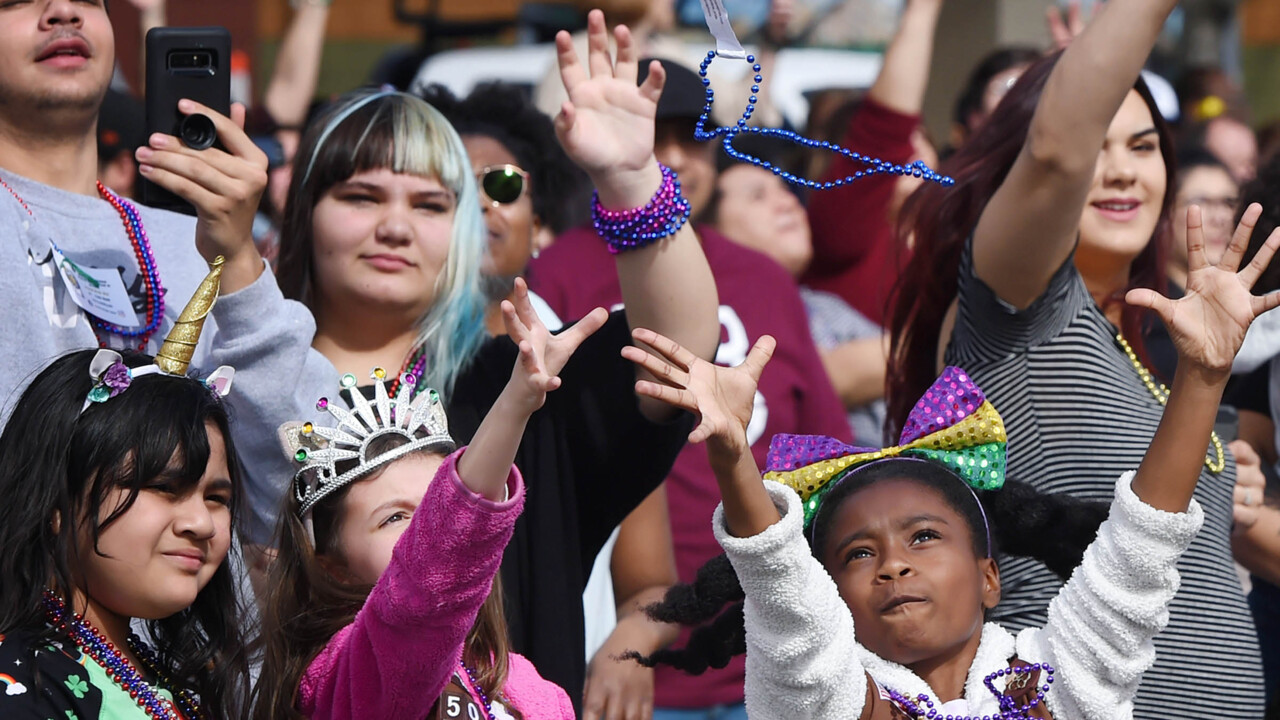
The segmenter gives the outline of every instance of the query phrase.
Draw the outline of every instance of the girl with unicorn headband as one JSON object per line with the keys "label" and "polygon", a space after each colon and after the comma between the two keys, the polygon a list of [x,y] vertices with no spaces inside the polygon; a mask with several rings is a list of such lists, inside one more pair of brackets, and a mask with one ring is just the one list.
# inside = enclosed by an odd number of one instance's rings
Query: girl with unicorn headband
{"label": "girl with unicorn headband", "polygon": [[[5,549],[0,563],[0,714],[7,718],[164,719],[246,716],[249,674],[235,578],[227,559],[240,551],[231,538],[240,515],[244,485],[222,398],[229,392],[233,371],[223,366],[201,381],[185,375],[203,324],[218,295],[222,263],[220,256],[155,357],[132,352],[81,350],[64,355],[42,370],[23,392],[0,438],[0,541]],[[131,629],[145,624],[147,641]]]}

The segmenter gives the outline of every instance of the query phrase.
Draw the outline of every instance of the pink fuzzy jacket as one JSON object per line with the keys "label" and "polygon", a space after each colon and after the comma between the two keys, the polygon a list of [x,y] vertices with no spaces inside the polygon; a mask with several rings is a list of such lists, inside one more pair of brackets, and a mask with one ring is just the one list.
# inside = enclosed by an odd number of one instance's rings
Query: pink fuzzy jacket
{"label": "pink fuzzy jacket", "polygon": [[[425,719],[459,665],[463,644],[485,599],[523,505],[524,489],[520,472],[513,466],[507,484],[509,499],[496,504],[468,490],[457,474],[456,464],[465,448],[448,457],[436,474],[409,525],[395,547],[392,559],[352,624],[342,629],[310,664],[299,685],[298,709],[313,719],[364,720],[383,718]],[[503,695],[528,720],[575,717],[565,690],[542,678],[528,661],[513,653]]]}

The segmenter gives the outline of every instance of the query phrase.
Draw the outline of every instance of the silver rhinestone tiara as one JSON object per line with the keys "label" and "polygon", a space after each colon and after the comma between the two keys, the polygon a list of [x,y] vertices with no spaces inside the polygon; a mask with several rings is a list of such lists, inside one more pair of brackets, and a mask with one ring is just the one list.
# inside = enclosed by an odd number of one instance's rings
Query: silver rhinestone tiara
{"label": "silver rhinestone tiara", "polygon": [[[428,449],[447,454],[457,448],[448,431],[447,417],[439,395],[434,389],[425,389],[414,398],[412,393],[417,378],[407,373],[400,376],[400,387],[395,399],[390,398],[385,385],[386,371],[376,367],[371,374],[374,384],[374,399],[371,403],[356,386],[356,377],[349,373],[340,378],[340,387],[350,395],[353,410],[349,411],[327,398],[321,398],[316,405],[317,411],[327,411],[337,422],[332,426],[293,422],[281,427],[281,439],[286,450],[300,467],[295,474],[294,491],[300,517],[306,519],[313,506],[326,496],[382,466],[417,450]],[[403,436],[407,442],[370,458],[368,450],[373,441],[389,434]],[[337,463],[354,460],[358,464],[338,475]]]}

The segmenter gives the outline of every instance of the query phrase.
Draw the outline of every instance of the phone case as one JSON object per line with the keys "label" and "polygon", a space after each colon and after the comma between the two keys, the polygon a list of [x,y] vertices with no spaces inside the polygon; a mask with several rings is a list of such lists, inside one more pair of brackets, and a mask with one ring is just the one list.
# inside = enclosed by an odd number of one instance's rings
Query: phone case
{"label": "phone case", "polygon": [[[178,109],[179,100],[188,98],[226,115],[230,113],[230,88],[231,38],[228,29],[220,27],[159,27],[148,31],[146,38],[146,127],[148,135],[158,132],[177,136],[179,125],[185,116]],[[195,215],[195,209],[183,199],[144,179],[142,183],[142,197],[145,204]]]}

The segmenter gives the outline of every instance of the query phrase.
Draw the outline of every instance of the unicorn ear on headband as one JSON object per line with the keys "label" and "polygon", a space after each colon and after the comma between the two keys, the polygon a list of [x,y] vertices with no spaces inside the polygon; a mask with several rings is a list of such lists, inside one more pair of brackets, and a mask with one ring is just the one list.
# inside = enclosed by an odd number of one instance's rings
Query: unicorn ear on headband
{"label": "unicorn ear on headband", "polygon": [[973,489],[996,490],[1004,485],[1006,458],[1006,434],[1002,418],[964,370],[948,366],[915,406],[907,419],[898,445],[881,449],[852,447],[830,437],[780,434],[772,438],[764,478],[782,483],[796,492],[803,502],[805,527],[812,523],[826,495],[844,479],[858,469],[880,460],[901,457],[929,460],[947,467]]}
{"label": "unicorn ear on headband", "polygon": [[[132,368],[126,366],[121,355],[114,350],[102,349],[92,359],[88,372],[95,382],[81,408],[82,413],[93,404],[103,403],[128,389],[134,379],[153,374],[166,374],[176,376],[185,376],[202,332],[205,320],[217,300],[224,261],[219,255],[212,264],[210,272],[198,287],[166,338],[153,364]],[[228,366],[221,366],[202,381],[216,396],[225,397],[230,391],[235,369]]]}

